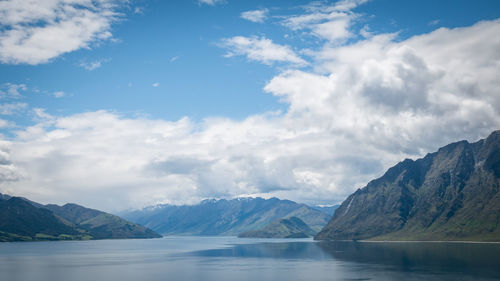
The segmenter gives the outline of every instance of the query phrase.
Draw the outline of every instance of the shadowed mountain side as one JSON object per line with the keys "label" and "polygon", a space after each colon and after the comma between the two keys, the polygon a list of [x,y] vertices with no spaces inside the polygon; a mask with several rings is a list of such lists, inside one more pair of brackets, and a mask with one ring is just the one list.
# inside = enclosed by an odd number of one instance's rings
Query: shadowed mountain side
{"label": "shadowed mountain side", "polygon": [[85,232],[76,228],[70,223],[59,218],[52,212],[42,208],[38,208],[32,205],[22,198],[14,197],[7,200],[0,200],[0,242],[13,241],[48,240],[73,239],[85,239]]}
{"label": "shadowed mountain side", "polygon": [[282,200],[275,198],[268,199],[256,198],[240,198],[231,200],[205,200],[196,205],[186,205],[182,206],[162,205],[121,214],[124,218],[146,226],[162,234],[199,235],[237,235],[246,231],[261,229],[273,221],[293,216],[299,218],[315,231],[319,231],[328,221],[330,216],[306,205],[287,200]]}
{"label": "shadowed mountain side", "polygon": [[455,240],[500,241],[500,131],[495,131],[486,139],[470,144],[466,140],[450,144],[416,161],[407,159],[391,168],[380,178],[372,181],[365,187],[358,190],[347,198],[337,210],[329,224],[314,238],[321,240],[330,239],[334,240],[359,239],[394,240]]}
{"label": "shadowed mountain side", "polygon": [[135,238],[159,238],[161,236],[150,229],[134,223],[125,220],[117,216],[108,213],[80,206],[76,204],[67,204],[63,206],[53,205],[47,205],[44,207],[53,212],[58,216],[84,229],[92,236],[96,239],[112,239]]}
{"label": "shadowed mountain side", "polygon": [[153,231],[137,224],[129,222],[116,216],[100,211],[87,208],[74,204],[67,204],[63,206],[51,205],[44,205],[19,197],[13,197],[6,195],[0,195],[0,242],[15,241],[65,240],[109,239],[126,238],[157,238],[161,236]]}

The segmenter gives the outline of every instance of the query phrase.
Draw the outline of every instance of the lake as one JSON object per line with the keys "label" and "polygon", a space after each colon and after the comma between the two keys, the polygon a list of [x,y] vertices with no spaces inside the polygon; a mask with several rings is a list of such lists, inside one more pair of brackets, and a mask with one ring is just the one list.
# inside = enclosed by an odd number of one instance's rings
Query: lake
{"label": "lake", "polygon": [[175,281],[190,280],[210,281],[239,280],[259,281],[270,280],[455,280],[500,280],[500,244],[427,242],[404,243],[378,242],[317,242],[310,239],[246,239],[231,237],[166,237],[161,239],[37,242],[0,243],[0,281],[56,281],[60,280],[77,281],[99,280],[142,281],[171,280]]}

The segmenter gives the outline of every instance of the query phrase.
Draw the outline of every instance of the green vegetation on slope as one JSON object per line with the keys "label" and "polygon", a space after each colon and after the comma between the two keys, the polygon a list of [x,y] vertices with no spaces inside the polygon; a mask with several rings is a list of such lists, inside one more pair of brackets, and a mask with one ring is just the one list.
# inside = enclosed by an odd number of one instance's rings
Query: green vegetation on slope
{"label": "green vegetation on slope", "polygon": [[21,241],[73,240],[105,239],[124,238],[156,238],[161,236],[151,230],[139,225],[124,220],[116,216],[99,211],[87,208],[74,204],[68,204],[62,207],[55,205],[50,205],[44,206],[35,202],[30,201],[24,198],[6,196],[2,195],[0,198],[0,242]]}
{"label": "green vegetation on slope", "polygon": [[113,239],[136,238],[158,238],[162,236],[149,229],[140,225],[125,220],[117,216],[111,214],[88,208],[83,207],[76,204],[67,204],[63,206],[51,205],[44,206],[53,212],[58,216],[72,223],[85,230],[90,235],[96,239]]}

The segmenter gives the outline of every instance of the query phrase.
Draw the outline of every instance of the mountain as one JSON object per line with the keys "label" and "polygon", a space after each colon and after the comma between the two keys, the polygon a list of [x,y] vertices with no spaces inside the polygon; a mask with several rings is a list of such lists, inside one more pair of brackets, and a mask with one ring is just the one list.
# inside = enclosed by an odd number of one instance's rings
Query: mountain
{"label": "mountain", "polygon": [[0,193],[0,201],[3,200],[7,200],[11,198],[11,196]]}
{"label": "mountain", "polygon": [[342,203],[329,223],[315,238],[319,240],[371,239],[376,240],[441,240],[500,241],[500,131],[495,131],[487,138],[474,143],[463,141],[453,143],[441,148],[437,152],[428,154],[423,158],[415,161],[407,159],[391,168],[381,177],[368,183],[366,187],[357,190]]}
{"label": "mountain", "polygon": [[0,242],[13,241],[65,240],[111,239],[118,238],[155,238],[161,236],[151,230],[139,225],[124,220],[116,216],[99,211],[82,207],[75,204],[67,204],[61,207],[56,205],[44,205],[19,197],[11,197],[3,194],[0,198]]}
{"label": "mountain", "polygon": [[35,207],[25,200],[17,197],[13,197],[7,200],[0,200],[0,241],[19,241],[42,240],[77,239],[82,239],[87,238],[84,232],[79,230],[68,222],[62,220],[56,216],[49,210]]}
{"label": "mountain", "polygon": [[153,231],[140,225],[127,221],[117,216],[111,214],[96,210],[83,207],[76,204],[67,204],[63,206],[53,205],[45,205],[44,208],[48,209],[58,216],[70,222],[89,233],[94,239],[113,239],[136,238],[159,238],[161,236]]}
{"label": "mountain", "polygon": [[[36,207],[39,208],[43,207],[44,205],[38,203],[30,200],[26,198],[22,197],[16,197],[19,199],[23,200]],[[13,197],[12,196],[0,193],[0,200],[8,200]]]}
{"label": "mountain", "polygon": [[275,198],[268,199],[256,198],[240,198],[231,200],[205,200],[196,205],[175,206],[171,205],[162,205],[121,214],[124,218],[148,227],[162,234],[195,235],[235,235],[247,231],[261,229],[273,221],[280,219],[294,216],[301,219],[314,230],[318,231],[327,224],[330,216],[306,205],[287,200],[282,200]]}
{"label": "mountain", "polygon": [[245,238],[305,238],[313,236],[317,233],[313,230],[305,223],[300,219],[296,217],[291,217],[286,219],[279,219],[272,222],[262,229],[244,232],[238,235],[238,237]]}

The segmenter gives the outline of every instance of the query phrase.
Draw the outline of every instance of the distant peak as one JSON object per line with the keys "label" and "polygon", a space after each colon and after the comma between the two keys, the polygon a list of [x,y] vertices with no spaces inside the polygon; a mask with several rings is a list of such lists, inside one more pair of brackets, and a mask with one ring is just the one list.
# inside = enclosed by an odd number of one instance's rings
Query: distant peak
{"label": "distant peak", "polygon": [[212,204],[223,201],[227,201],[224,199],[216,198],[212,198],[210,199],[205,199],[200,202],[200,204]]}
{"label": "distant peak", "polygon": [[61,207],[66,208],[70,208],[68,207],[75,208],[86,208],[82,206],[74,203],[67,203]]}
{"label": "distant peak", "polygon": [[500,142],[500,130],[497,130],[493,132],[486,138],[486,142],[489,143],[496,143]]}
{"label": "distant peak", "polygon": [[492,136],[500,136],[500,130],[496,130],[494,131],[489,135]]}

